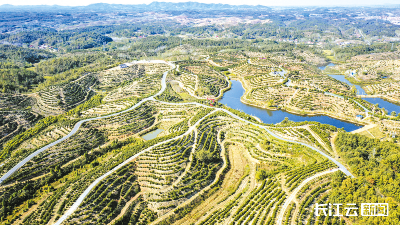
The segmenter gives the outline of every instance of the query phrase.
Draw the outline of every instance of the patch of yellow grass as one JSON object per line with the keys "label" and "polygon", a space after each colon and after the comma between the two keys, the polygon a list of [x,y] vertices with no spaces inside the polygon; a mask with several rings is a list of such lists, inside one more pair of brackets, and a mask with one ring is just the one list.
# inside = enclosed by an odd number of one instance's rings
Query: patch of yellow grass
{"label": "patch of yellow grass", "polygon": [[183,99],[187,99],[192,97],[190,94],[183,92],[179,93],[178,93]]}
{"label": "patch of yellow grass", "polygon": [[382,132],[378,126],[375,127],[370,129],[369,128],[369,132],[374,136],[377,138],[381,138],[385,137],[384,133]]}
{"label": "patch of yellow grass", "polygon": [[333,61],[335,60],[334,56],[327,56],[327,58]]}
{"label": "patch of yellow grass", "polygon": [[370,138],[374,138],[374,136],[373,136],[366,130],[367,131],[363,131],[357,134],[359,134]]}
{"label": "patch of yellow grass", "polygon": [[330,56],[334,53],[330,50],[323,50],[323,53],[328,56]]}
{"label": "patch of yellow grass", "polygon": [[377,138],[379,139],[385,137],[384,133],[382,132],[378,126],[374,127],[370,129],[360,132],[359,134],[372,138]]}

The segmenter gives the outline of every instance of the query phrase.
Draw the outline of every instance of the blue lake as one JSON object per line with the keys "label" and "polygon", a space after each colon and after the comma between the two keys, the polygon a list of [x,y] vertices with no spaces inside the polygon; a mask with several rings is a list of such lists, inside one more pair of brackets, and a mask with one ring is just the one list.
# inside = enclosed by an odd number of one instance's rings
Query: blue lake
{"label": "blue lake", "polygon": [[230,90],[225,93],[223,97],[219,102],[228,106],[234,109],[236,109],[257,117],[261,119],[264,123],[268,124],[272,124],[278,123],[285,119],[285,117],[292,121],[298,122],[307,121],[313,121],[332,125],[339,128],[343,128],[349,132],[357,129],[361,127],[361,126],[326,116],[304,116],[290,113],[282,110],[278,110],[274,111],[256,107],[247,105],[240,101],[241,96],[246,92],[239,81],[232,80],[232,86]]}

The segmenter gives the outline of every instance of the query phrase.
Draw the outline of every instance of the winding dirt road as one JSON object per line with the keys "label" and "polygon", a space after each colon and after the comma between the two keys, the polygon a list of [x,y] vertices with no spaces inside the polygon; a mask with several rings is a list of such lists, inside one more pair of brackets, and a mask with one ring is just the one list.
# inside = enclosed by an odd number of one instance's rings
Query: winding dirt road
{"label": "winding dirt road", "polygon": [[[217,111],[223,111],[234,118],[245,123],[251,124],[267,131],[272,136],[278,139],[288,142],[300,144],[310,148],[319,153],[333,162],[348,176],[354,177],[344,166],[330,156],[310,145],[296,141],[290,140],[280,137],[271,131],[266,126],[251,122],[244,119],[225,109],[215,108],[215,110],[206,115],[189,128],[187,132],[174,138],[164,141],[152,146],[145,150],[133,156],[95,180],[80,196],[77,200],[55,224],[59,225],[71,215],[72,215],[90,192],[97,184],[111,174],[124,166],[139,156],[155,147],[180,138],[193,132],[203,119],[208,115]],[[26,163],[39,154],[51,147],[52,147],[74,135],[79,129],[82,124],[89,121],[112,117],[132,110],[138,107],[148,101],[158,101],[154,97],[161,95],[164,91],[166,87],[166,78],[169,71],[168,71],[163,74],[161,82],[161,90],[153,96],[144,99],[139,102],[130,108],[110,115],[87,119],[81,120],[76,124],[71,132],[62,138],[38,150],[30,155],[15,166],[2,177],[0,181],[0,184],[18,170]],[[214,108],[209,106],[194,102],[190,103],[170,103],[159,101],[158,102],[165,104],[182,105],[195,105],[207,108]],[[154,60],[152,61],[138,61],[133,63],[165,63],[169,65],[174,69],[175,65],[171,63],[160,60]],[[310,179],[323,175],[323,174],[319,173],[309,178],[302,182],[299,187],[294,190],[300,190]],[[336,171],[337,170],[327,171],[325,173]]]}
{"label": "winding dirt road", "polygon": [[318,173],[308,178],[302,182],[301,181],[300,185],[293,190],[285,201],[283,205],[280,210],[279,214],[277,218],[277,225],[281,225],[283,222],[283,218],[286,210],[290,204],[296,197],[297,193],[309,182],[318,177],[331,173],[338,171],[340,169],[331,169],[333,170],[329,170],[322,172]]}

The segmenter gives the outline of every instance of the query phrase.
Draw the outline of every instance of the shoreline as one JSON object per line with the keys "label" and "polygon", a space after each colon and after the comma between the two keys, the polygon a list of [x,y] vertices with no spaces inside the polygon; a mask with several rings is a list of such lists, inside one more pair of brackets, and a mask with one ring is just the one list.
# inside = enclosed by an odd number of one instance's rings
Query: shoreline
{"label": "shoreline", "polygon": [[265,107],[256,105],[254,103],[246,102],[250,100],[245,99],[245,95],[246,96],[248,91],[244,88],[242,81],[238,79],[232,79],[240,82],[245,92],[240,99],[240,101],[244,104],[255,107],[267,110],[274,111],[281,110],[292,114],[306,117],[321,116],[326,116],[339,120],[343,122],[348,122],[358,126],[364,126],[369,125],[369,123],[363,122],[354,121],[347,119],[346,119],[332,115],[325,113],[312,113],[302,114],[296,111],[288,109],[284,109],[270,108]]}
{"label": "shoreline", "polygon": [[386,101],[392,104],[394,104],[400,106],[400,100],[394,100],[391,98],[387,96],[378,94],[379,95],[358,95],[356,96],[362,98],[360,99],[369,98],[381,98],[381,99]]}
{"label": "shoreline", "polygon": [[353,121],[348,119],[340,118],[342,117],[334,116],[329,114],[323,113],[309,113],[305,114],[297,113],[299,112],[292,110],[282,109],[272,108],[274,109],[258,106],[254,104],[246,102],[246,101],[241,98],[240,101],[244,104],[255,107],[267,110],[274,111],[280,110],[292,114],[300,116],[308,117],[321,116],[326,116],[339,120],[343,122],[348,122],[358,126],[364,126],[369,125],[369,123],[365,123]]}

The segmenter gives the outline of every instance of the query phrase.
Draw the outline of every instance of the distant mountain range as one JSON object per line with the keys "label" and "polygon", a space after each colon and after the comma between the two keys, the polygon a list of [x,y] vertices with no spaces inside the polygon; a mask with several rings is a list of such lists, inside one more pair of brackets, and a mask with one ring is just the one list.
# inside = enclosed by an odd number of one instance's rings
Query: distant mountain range
{"label": "distant mountain range", "polygon": [[184,2],[180,3],[164,2],[153,2],[149,4],[139,4],[133,5],[115,4],[99,3],[93,4],[86,6],[70,6],[48,5],[31,5],[17,6],[8,4],[0,5],[0,11],[63,11],[67,10],[82,11],[146,11],[172,11],[195,10],[205,11],[212,10],[267,10],[271,8],[259,5],[255,6],[249,5],[240,5],[218,4],[209,4],[194,2]]}

